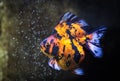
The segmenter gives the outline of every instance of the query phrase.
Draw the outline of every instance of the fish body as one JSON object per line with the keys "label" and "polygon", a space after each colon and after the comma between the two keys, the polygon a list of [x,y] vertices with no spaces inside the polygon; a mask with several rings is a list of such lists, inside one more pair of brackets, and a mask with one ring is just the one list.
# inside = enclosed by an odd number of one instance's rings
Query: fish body
{"label": "fish body", "polygon": [[103,36],[105,31],[106,31],[106,27],[100,27],[93,31],[91,32],[93,33],[88,33],[85,29],[90,26],[84,21],[84,20],[78,17],[70,12],[66,12],[61,18],[61,19],[57,25],[56,25],[52,34],[41,42],[40,45],[40,49],[43,53],[44,54],[50,58],[49,63],[48,61],[49,66],[57,70],[61,70],[59,69],[66,70],[73,70],[74,73],[80,75],[84,74],[83,73],[81,69],[79,67],[80,63],[84,60],[85,56],[85,52],[83,48],[85,47],[86,48],[90,50],[95,57],[102,57],[102,49],[100,45],[100,40]]}

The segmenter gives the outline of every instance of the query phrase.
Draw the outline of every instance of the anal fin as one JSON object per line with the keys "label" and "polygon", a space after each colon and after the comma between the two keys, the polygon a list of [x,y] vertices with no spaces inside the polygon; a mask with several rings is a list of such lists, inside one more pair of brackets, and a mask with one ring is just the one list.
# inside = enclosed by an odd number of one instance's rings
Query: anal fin
{"label": "anal fin", "polygon": [[84,72],[82,68],[77,68],[72,71],[72,72],[77,75],[84,75]]}

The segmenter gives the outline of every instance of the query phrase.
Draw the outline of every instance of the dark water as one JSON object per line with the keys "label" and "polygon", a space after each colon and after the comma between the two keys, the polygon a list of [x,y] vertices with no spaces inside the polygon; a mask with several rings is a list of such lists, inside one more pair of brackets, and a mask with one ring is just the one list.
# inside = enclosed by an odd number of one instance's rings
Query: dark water
{"label": "dark water", "polygon": [[[7,40],[7,43],[2,42],[6,48],[6,50],[8,53],[8,65],[4,74],[3,81],[99,81],[110,80],[114,80],[119,78],[117,74],[119,69],[118,67],[120,63],[119,62],[119,34],[120,30],[118,20],[119,22],[118,15],[119,17],[118,10],[119,12],[118,5],[119,5],[117,0],[109,0],[111,1],[105,0],[53,0],[17,0],[19,1],[13,0],[3,0],[4,5],[3,10],[4,8],[4,15],[0,18],[4,17],[3,18],[0,22],[0,26],[2,20],[5,25],[3,26],[6,31],[4,32],[1,31],[2,27],[0,27],[0,36],[3,32],[4,33],[6,37],[3,39]],[[88,53],[86,57],[90,57],[85,59],[84,63],[83,63],[86,75],[82,76],[77,76],[67,71],[66,72],[62,71],[56,71],[49,67],[47,63],[48,59],[48,58],[41,53],[40,54],[39,46],[40,42],[45,38],[50,35],[55,25],[61,16],[68,11],[70,11],[76,14],[87,21],[91,28],[97,27],[103,25],[107,26],[109,28],[108,29],[102,42],[103,47],[104,51],[104,55],[102,59],[97,59],[90,55]]]}

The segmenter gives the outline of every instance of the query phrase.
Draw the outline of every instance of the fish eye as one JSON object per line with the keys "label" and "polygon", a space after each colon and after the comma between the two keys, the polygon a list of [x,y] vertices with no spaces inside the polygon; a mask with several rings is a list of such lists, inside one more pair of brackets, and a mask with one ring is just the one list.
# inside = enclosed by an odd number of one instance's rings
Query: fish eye
{"label": "fish eye", "polygon": [[46,43],[45,47],[50,47],[50,44],[48,43]]}

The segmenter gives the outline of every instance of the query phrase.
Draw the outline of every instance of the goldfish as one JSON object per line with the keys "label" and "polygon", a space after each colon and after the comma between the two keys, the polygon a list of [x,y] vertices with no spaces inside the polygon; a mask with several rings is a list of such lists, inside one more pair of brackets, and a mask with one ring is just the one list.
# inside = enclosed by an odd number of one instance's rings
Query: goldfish
{"label": "goldfish", "polygon": [[68,71],[66,70],[72,71],[72,73],[79,75],[84,75],[84,72],[82,68],[80,68],[80,64],[82,63],[85,58],[86,53],[84,49],[85,48],[89,50],[93,56],[97,58],[101,58],[103,55],[103,50],[100,43],[101,43],[100,40],[104,35],[105,32],[107,28],[104,26],[99,27],[94,29],[95,30],[88,30],[86,29],[90,26],[86,23],[87,22],[74,14],[70,12],[66,12],[60,19],[56,26],[55,26],[51,35],[43,40],[40,44],[40,49],[43,53],[45,55],[49,58],[51,59],[48,61],[48,65],[52,68],[56,70],[61,70]]}

